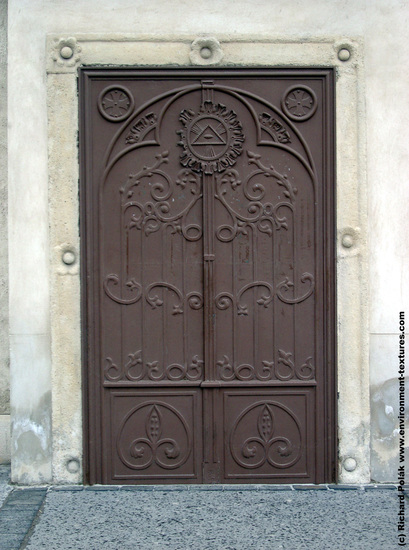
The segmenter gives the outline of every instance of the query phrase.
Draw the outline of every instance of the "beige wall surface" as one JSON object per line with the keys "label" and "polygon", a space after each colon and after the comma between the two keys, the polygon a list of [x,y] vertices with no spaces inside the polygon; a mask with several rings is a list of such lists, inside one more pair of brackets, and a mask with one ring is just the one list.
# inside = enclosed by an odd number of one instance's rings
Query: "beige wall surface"
{"label": "beige wall surface", "polygon": [[[318,0],[310,4],[299,0],[207,0],[151,0],[148,5],[143,0],[9,0],[8,46],[9,186],[9,253],[12,447],[12,478],[19,483],[57,482],[72,483],[82,480],[82,431],[79,296],[78,174],[76,69],[80,64],[181,65],[212,63],[241,65],[294,66],[335,66],[337,71],[337,112],[338,360],[340,481],[355,483],[395,480],[397,476],[397,390],[399,311],[408,310],[408,232],[404,230],[408,219],[408,172],[409,104],[405,101],[409,78],[403,69],[408,58],[409,44],[406,38],[409,14],[406,0]],[[215,37],[213,58],[205,62],[191,46],[196,37]],[[72,251],[78,260],[68,266],[61,260],[66,251]],[[63,47],[72,48],[69,58],[60,55]]]}
{"label": "beige wall surface", "polygon": [[9,360],[8,337],[8,277],[7,268],[8,260],[7,237],[7,0],[0,0],[0,96],[2,100],[0,104],[0,217],[0,415],[4,415],[9,414]]}
{"label": "beige wall surface", "polygon": [[2,99],[0,103],[0,464],[10,462],[10,384],[9,365],[10,359],[9,355],[8,298],[8,255],[7,222],[7,191],[8,187],[7,174],[7,0],[0,0],[0,95]]}

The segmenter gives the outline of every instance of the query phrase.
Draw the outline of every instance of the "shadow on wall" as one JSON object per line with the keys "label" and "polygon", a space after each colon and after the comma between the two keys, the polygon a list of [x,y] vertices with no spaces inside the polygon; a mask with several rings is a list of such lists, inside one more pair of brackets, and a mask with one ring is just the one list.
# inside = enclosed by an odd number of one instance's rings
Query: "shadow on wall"
{"label": "shadow on wall", "polygon": [[[395,378],[378,385],[371,386],[371,472],[372,480],[376,482],[397,482],[398,474],[398,466],[401,465],[399,455],[400,441],[401,435],[399,430],[404,429],[406,443],[409,447],[409,378],[405,378],[404,385],[404,417],[399,418],[400,414],[400,398],[403,394],[399,392],[399,380]],[[409,461],[405,459],[405,470],[409,469]]]}

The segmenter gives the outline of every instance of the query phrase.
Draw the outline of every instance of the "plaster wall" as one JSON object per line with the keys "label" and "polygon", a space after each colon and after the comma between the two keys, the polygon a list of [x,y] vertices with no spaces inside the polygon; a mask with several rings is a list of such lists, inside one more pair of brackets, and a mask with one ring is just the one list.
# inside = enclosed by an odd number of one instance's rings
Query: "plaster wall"
{"label": "plaster wall", "polygon": [[[183,65],[205,62],[192,54],[191,43],[199,36],[216,36],[224,56],[220,64],[284,66],[337,66],[337,117],[338,359],[340,481],[355,483],[396,479],[397,442],[394,438],[386,450],[378,433],[379,415],[372,417],[372,471],[371,475],[369,381],[373,392],[397,375],[397,311],[408,310],[407,298],[408,242],[401,232],[407,218],[407,183],[403,178],[409,171],[409,160],[404,146],[409,136],[409,107],[404,100],[408,77],[402,68],[407,57],[406,32],[408,16],[407,2],[399,0],[318,0],[310,5],[298,0],[219,1],[154,0],[150,2],[118,0],[9,0],[9,183],[10,311],[12,429],[12,478],[18,483],[59,482],[82,482],[81,367],[80,361],[78,184],[76,68],[78,64]],[[67,266],[61,259],[67,249],[75,253],[77,261]],[[68,45],[74,53],[69,60],[60,56],[61,48]],[[337,52],[345,46],[351,53],[349,60],[341,60]],[[371,345],[371,372],[368,367],[369,341]],[[385,396],[385,409],[394,395]]]}
{"label": "plaster wall", "polygon": [[2,100],[0,104],[0,221],[0,464],[10,462],[10,395],[8,317],[8,259],[7,236],[7,0],[0,0],[0,96]]}
{"label": "plaster wall", "polygon": [[[409,5],[405,2],[385,4],[372,11],[366,41],[366,101],[368,136],[367,152],[369,213],[370,293],[370,367],[371,413],[371,463],[372,479],[379,481],[396,480],[398,464],[398,398],[399,312],[404,311],[409,316],[409,233],[408,229],[409,211],[409,151],[407,145],[409,129],[409,104],[407,100],[409,77],[402,67],[409,54],[409,43],[405,34],[409,21]],[[406,404],[409,399],[409,379],[406,377]],[[387,33],[376,34],[376,29],[387,29]],[[406,405],[406,419],[409,410]],[[409,375],[408,365],[405,376]],[[409,325],[406,319],[406,330]]]}
{"label": "plaster wall", "polygon": [[8,261],[7,238],[7,0],[0,0],[0,97],[3,99],[0,103],[0,164],[1,168],[0,173],[0,415],[4,415],[9,414],[9,360],[8,337],[8,278],[7,267]]}

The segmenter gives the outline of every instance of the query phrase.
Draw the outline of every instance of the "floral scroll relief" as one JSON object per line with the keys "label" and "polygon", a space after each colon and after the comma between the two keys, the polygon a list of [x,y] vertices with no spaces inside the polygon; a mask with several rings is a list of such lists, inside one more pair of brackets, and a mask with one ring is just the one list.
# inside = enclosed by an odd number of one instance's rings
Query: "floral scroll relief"
{"label": "floral scroll relief", "polygon": [[[248,316],[248,307],[247,303],[243,301],[243,295],[251,289],[260,288],[262,290],[256,302],[260,307],[268,308],[273,299],[274,293],[272,286],[268,283],[263,281],[257,281],[244,286],[238,291],[236,297],[228,292],[219,293],[215,298],[215,304],[218,309],[222,310],[226,310],[231,307],[236,310],[238,316]],[[218,370],[220,378],[225,381],[230,381],[234,379],[245,381],[257,379],[260,380],[271,380],[273,373],[273,368],[274,362],[265,360],[262,363],[261,371],[251,364],[239,364],[241,365],[232,364],[228,356],[224,355],[222,359],[217,362]]]}
{"label": "floral scroll relief", "polygon": [[[274,230],[288,229],[288,222],[286,217],[279,214],[280,209],[286,207],[292,210],[297,190],[287,178],[276,171],[273,166],[268,167],[261,164],[260,155],[247,151],[249,159],[249,164],[253,164],[258,168],[247,176],[243,183],[241,180],[238,171],[232,168],[216,177],[216,197],[228,212],[232,220],[232,225],[224,224],[217,228],[216,237],[223,242],[230,242],[239,234],[247,234],[246,226],[255,226],[259,231],[272,236]],[[264,185],[257,180],[260,175],[273,178],[279,186],[283,187],[283,194],[287,200],[274,204],[267,202],[262,202],[266,191]],[[234,191],[242,185],[243,193],[248,202],[246,216],[243,212],[239,212],[225,200],[229,186]]]}
{"label": "floral scroll relief", "polygon": [[277,378],[283,381],[289,380],[295,378],[295,377],[301,380],[311,380],[314,376],[315,372],[315,368],[312,362],[312,356],[308,357],[304,363],[300,366],[295,366],[292,353],[279,349],[279,356],[275,370],[275,374]]}
{"label": "floral scroll relief", "polygon": [[[120,189],[122,197],[122,209],[125,227],[128,232],[134,228],[144,231],[146,236],[159,230],[163,225],[171,227],[172,233],[181,233],[187,241],[198,241],[202,235],[202,229],[200,225],[187,223],[187,217],[194,206],[201,197],[201,181],[199,175],[185,168],[179,171],[174,182],[164,171],[160,169],[161,165],[168,163],[168,151],[156,155],[156,161],[150,166],[145,166],[135,174],[130,174],[127,180]],[[182,210],[172,214],[171,209],[172,196],[176,185],[183,189],[188,188],[192,197]],[[144,203],[134,200],[135,188],[141,185],[144,178],[149,179],[150,200]]]}
{"label": "floral scroll relief", "polygon": [[[183,415],[173,407],[165,403],[157,402],[148,402],[140,405],[128,414],[121,426],[117,442],[118,454],[124,464],[128,467],[135,470],[143,470],[155,464],[161,468],[169,470],[182,466],[190,456],[192,436],[191,431]],[[144,426],[145,434],[135,438],[129,443],[128,422],[135,426],[135,414],[139,420],[137,426]],[[176,430],[172,429],[172,437],[167,436],[165,430],[171,424],[177,427],[178,437],[173,436]]]}
{"label": "floral scroll relief", "polygon": [[274,374],[276,379],[283,381],[287,381],[292,379],[307,380],[313,379],[315,372],[315,368],[312,362],[312,356],[309,356],[299,367],[294,364],[292,353],[279,349],[277,364],[272,360],[271,361],[263,360],[262,365],[261,372],[258,372],[253,365],[247,364],[234,365],[226,354],[223,358],[217,362],[219,376],[222,381],[231,381],[235,379],[242,381],[248,381],[256,379],[261,380],[271,380]]}
{"label": "floral scroll relief", "polygon": [[[262,467],[266,462],[272,466],[279,469],[288,468],[296,464],[301,456],[301,434],[298,422],[292,413],[285,407],[277,403],[263,402],[248,407],[238,418],[232,428],[230,439],[230,450],[233,458],[237,464],[246,469],[254,469]],[[283,435],[276,435],[276,428],[280,429],[280,425],[276,422],[274,410],[282,416],[291,427],[292,434],[296,434],[296,440],[292,441]],[[241,442],[244,433],[253,427],[256,429],[256,434],[245,438],[244,442]]]}
{"label": "floral scroll relief", "polygon": [[277,297],[283,302],[289,304],[297,304],[302,302],[312,295],[314,291],[315,285],[315,281],[313,275],[307,272],[306,272],[301,275],[300,280],[303,285],[306,285],[306,291],[301,296],[295,297],[290,297],[287,293],[292,291],[295,286],[293,282],[287,277],[281,282],[277,286]]}
{"label": "floral scroll relief", "polygon": [[143,297],[152,309],[156,309],[164,304],[164,299],[157,294],[154,289],[164,288],[173,293],[176,299],[172,311],[172,315],[183,314],[186,306],[188,306],[192,309],[196,310],[203,307],[203,295],[197,291],[190,292],[184,297],[179,289],[175,285],[162,281],[155,282],[151,284],[143,291],[141,284],[137,282],[135,278],[129,279],[124,286],[124,291],[130,295],[129,299],[118,296],[114,293],[114,287],[118,286],[120,282],[120,277],[116,274],[110,274],[105,277],[103,284],[104,291],[108,297],[119,304],[126,305],[130,305],[136,303]]}
{"label": "floral scroll relief", "polygon": [[[221,380],[230,381],[235,379],[243,381],[256,380],[271,380],[274,376],[280,380],[284,381],[296,378],[303,380],[309,380],[313,378],[315,371],[312,361],[312,357],[308,357],[300,367],[295,366],[292,358],[293,354],[280,349],[277,364],[272,360],[261,360],[261,372],[257,370],[256,366],[245,363],[241,364],[234,364],[226,354],[221,359],[217,361],[218,373]],[[228,292],[221,292],[215,298],[215,304],[218,310],[225,310],[232,308],[238,316],[249,316],[249,306],[243,299],[244,294],[251,289],[259,288],[264,290],[254,302],[261,307],[268,308],[272,301],[275,293],[271,284],[262,281],[258,281],[246,285],[237,292],[236,296]],[[313,277],[309,274],[304,274],[302,278],[303,283],[309,279],[311,286],[305,294],[297,299],[288,299],[280,295],[284,282],[277,285],[277,297],[284,302],[292,304],[300,303],[313,293]]]}
{"label": "floral scroll relief", "polygon": [[231,381],[235,379],[242,381],[258,380],[265,381],[272,379],[274,363],[273,361],[262,361],[262,365],[261,372],[252,365],[244,363],[239,365],[232,365],[227,355],[223,355],[223,359],[218,361],[217,362],[218,371],[220,379],[224,381]]}
{"label": "floral scroll relief", "polygon": [[160,381],[162,380],[179,381],[183,380],[194,381],[200,380],[202,376],[204,362],[198,355],[194,355],[189,363],[182,364],[176,363],[172,363],[166,366],[160,364],[159,360],[147,361],[143,360],[142,350],[138,350],[134,353],[128,354],[128,360],[123,366],[115,364],[111,357],[106,357],[106,364],[104,370],[106,380],[113,382],[117,382],[125,380],[129,380],[133,382],[144,380]]}

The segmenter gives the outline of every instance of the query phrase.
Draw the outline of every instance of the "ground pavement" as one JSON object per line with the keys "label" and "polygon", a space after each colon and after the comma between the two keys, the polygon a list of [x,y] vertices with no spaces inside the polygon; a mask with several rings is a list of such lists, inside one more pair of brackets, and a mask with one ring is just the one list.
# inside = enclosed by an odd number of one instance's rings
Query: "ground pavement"
{"label": "ground pavement", "polygon": [[[398,538],[398,519],[399,505],[398,492],[395,486],[331,486],[264,485],[220,486],[102,486],[84,487],[80,486],[14,487],[9,484],[9,467],[0,466],[0,550],[24,549],[35,550],[279,550],[394,550],[400,548]],[[405,505],[409,510],[409,500],[405,499]]]}

